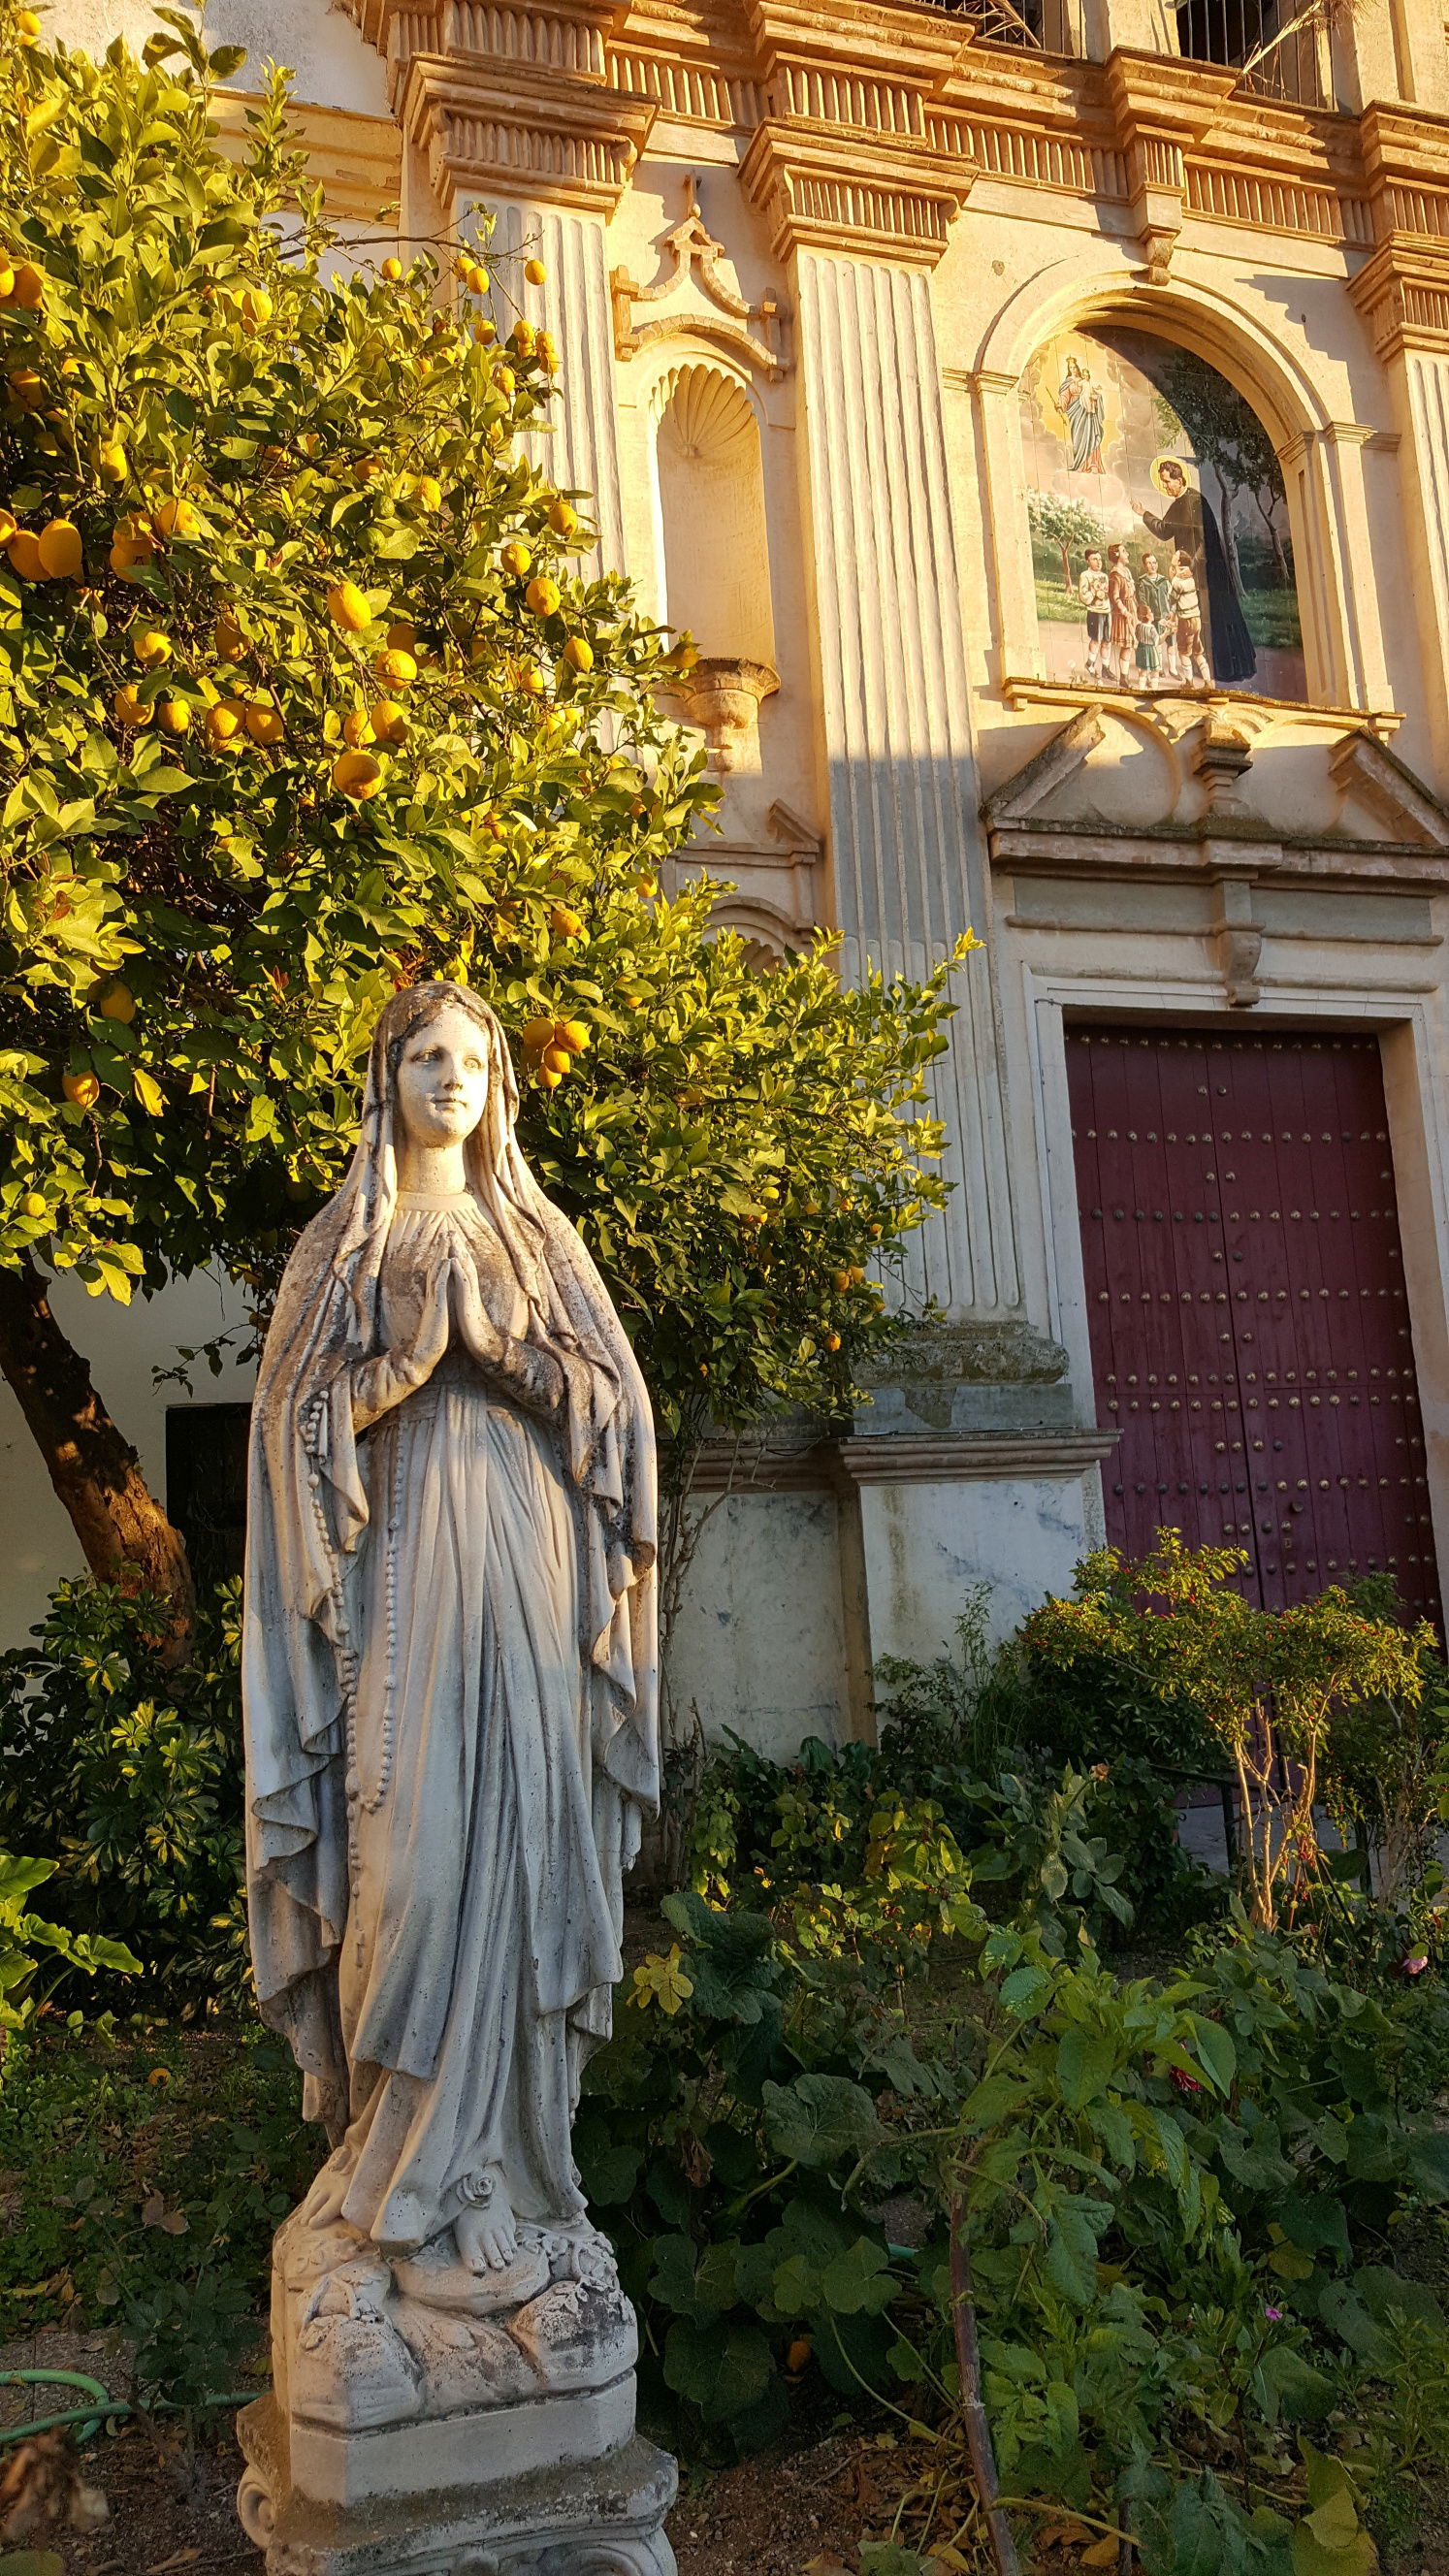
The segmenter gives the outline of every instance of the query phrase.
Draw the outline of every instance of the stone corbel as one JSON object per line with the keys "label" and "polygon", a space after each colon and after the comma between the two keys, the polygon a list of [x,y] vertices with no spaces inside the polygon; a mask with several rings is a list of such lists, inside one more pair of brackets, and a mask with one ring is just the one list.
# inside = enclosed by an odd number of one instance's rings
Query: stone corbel
{"label": "stone corbel", "polygon": [[1126,166],[1129,198],[1151,285],[1165,284],[1176,243],[1187,213],[1186,152],[1200,144],[1236,83],[1237,72],[1166,55],[1131,52],[1118,48],[1106,66],[1106,95],[1115,120],[1116,141]]}
{"label": "stone corbel", "polygon": [[[613,269],[610,280],[615,348],[620,360],[631,360],[648,342],[682,336],[705,337],[726,348],[771,382],[787,372],[786,336],[787,318],[773,295],[753,305],[734,290],[719,270],[725,249],[708,233],[699,204],[695,178],[688,178],[685,218],[665,235],[660,248],[668,265],[648,288],[639,286],[622,266]],[[637,310],[668,298],[698,282],[696,302],[640,321]]]}
{"label": "stone corbel", "polygon": [[1237,784],[1252,764],[1253,746],[1249,730],[1223,710],[1212,712],[1204,722],[1193,768],[1204,787],[1213,828],[1225,819],[1242,819],[1251,812]]}
{"label": "stone corbel", "polygon": [[1258,977],[1263,933],[1253,917],[1253,886],[1240,878],[1220,879],[1216,888],[1219,916],[1213,934],[1219,972],[1223,978],[1228,1005],[1234,1009],[1251,1008],[1262,998]]}
{"label": "stone corbel", "polygon": [[708,749],[708,768],[717,775],[727,775],[742,767],[759,767],[759,709],[765,698],[779,691],[779,675],[771,666],[736,657],[703,657],[670,690],[680,705],[685,721],[703,731]]}

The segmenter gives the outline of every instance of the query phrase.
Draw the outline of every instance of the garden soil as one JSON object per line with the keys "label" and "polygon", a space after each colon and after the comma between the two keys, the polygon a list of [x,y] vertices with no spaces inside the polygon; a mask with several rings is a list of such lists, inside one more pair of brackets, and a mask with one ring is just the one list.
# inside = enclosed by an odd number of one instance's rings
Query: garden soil
{"label": "garden soil", "polygon": [[[918,2496],[936,2486],[919,2447],[877,2434],[851,2432],[788,2451],[777,2449],[728,2468],[687,2472],[669,2528],[681,2576],[857,2576],[859,2541],[889,2533],[903,2488]],[[27,2546],[58,2549],[66,2576],[261,2576],[264,2560],[239,2532],[234,2499],[242,2459],[230,2438],[188,2451],[177,2437],[131,2426],[87,2445],[77,2464],[87,2485],[105,2497],[109,2517],[92,2530],[26,2533]],[[128,2354],[115,2334],[83,2335],[53,2328],[0,2346],[0,2370],[45,2369],[86,2372],[114,2392],[125,2386]],[[1425,2491],[1418,2523],[1385,2552],[1382,2576],[1449,2576],[1449,2481]],[[0,2387],[0,2426],[15,2424],[67,2404],[75,2391]],[[1037,2562],[1044,2576],[1076,2576],[1078,2552],[1066,2547],[1047,2551]],[[923,2503],[903,2515],[902,2538],[908,2534]]]}

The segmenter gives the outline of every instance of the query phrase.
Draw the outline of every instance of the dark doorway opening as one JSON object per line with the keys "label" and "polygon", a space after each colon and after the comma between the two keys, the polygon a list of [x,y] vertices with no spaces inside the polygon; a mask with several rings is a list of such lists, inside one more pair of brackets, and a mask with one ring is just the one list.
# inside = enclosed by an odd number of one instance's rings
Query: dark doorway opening
{"label": "dark doorway opening", "polygon": [[250,1407],[243,1402],[168,1407],[166,1415],[166,1491],[168,1516],[182,1532],[198,1586],[203,1588],[244,1571],[247,1471]]}
{"label": "dark doorway opening", "polygon": [[1103,1471],[1108,1537],[1131,1555],[1147,1551],[1159,1526],[1178,1527],[1192,1544],[1233,1544],[1248,1552],[1247,1590],[1272,1609],[1375,1572],[1392,1575],[1406,1609],[1443,1626],[1379,1046],[1375,1036],[1213,1035],[1077,1027],[1067,1033],[1068,1074],[1098,1419],[1122,1434]]}

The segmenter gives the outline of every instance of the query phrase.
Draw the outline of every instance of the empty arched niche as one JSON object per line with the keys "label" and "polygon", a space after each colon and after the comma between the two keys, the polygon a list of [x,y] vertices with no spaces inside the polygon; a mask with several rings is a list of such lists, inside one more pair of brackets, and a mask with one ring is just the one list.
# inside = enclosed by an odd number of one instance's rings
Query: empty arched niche
{"label": "empty arched niche", "polygon": [[720,369],[701,363],[684,365],[663,383],[656,446],[665,618],[675,629],[690,629],[703,657],[773,665],[775,652],[760,436],[754,409],[742,385]]}

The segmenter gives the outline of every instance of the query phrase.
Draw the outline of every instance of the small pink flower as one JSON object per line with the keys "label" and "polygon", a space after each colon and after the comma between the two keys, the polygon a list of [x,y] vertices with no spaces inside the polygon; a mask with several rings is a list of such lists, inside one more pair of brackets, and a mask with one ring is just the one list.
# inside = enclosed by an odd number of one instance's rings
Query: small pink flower
{"label": "small pink flower", "polygon": [[1415,1953],[1406,1956],[1398,1963],[1399,1971],[1407,1977],[1416,1977],[1425,1971],[1429,1963],[1427,1953]]}
{"label": "small pink flower", "polygon": [[1268,2322],[1275,2323],[1282,2321],[1283,2312],[1280,2308],[1272,2305],[1265,2305],[1263,2315]]}

